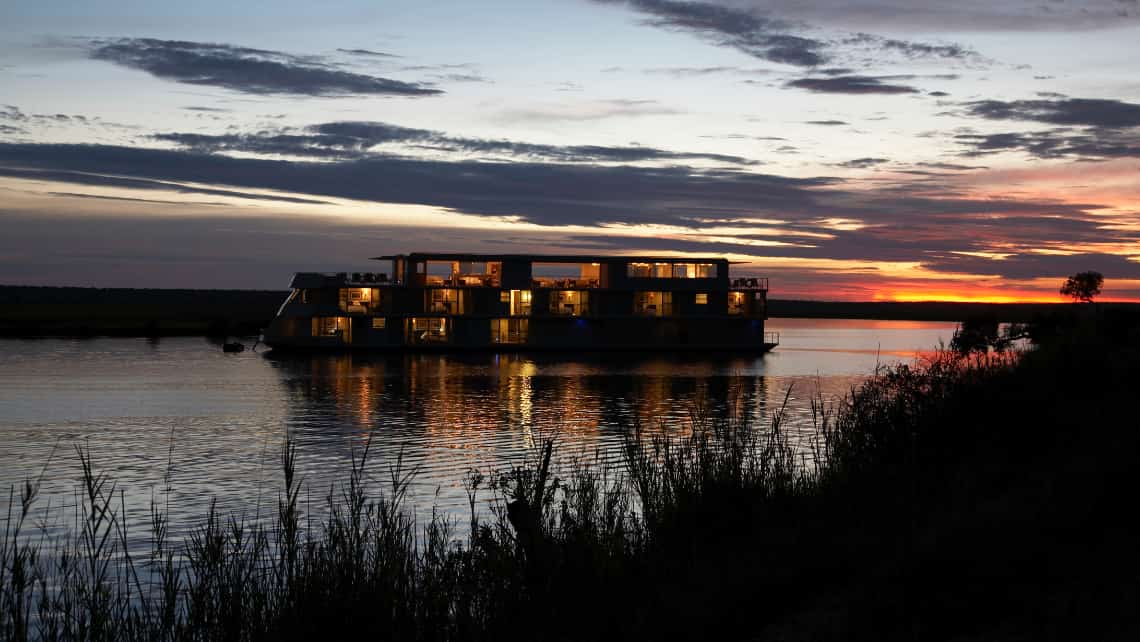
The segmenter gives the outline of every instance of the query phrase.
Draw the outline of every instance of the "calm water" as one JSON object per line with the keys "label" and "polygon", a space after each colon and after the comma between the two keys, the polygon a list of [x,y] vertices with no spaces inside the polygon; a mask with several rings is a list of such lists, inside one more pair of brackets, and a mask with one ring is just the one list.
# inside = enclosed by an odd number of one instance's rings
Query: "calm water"
{"label": "calm water", "polygon": [[[781,333],[781,346],[766,356],[705,355],[676,357],[645,355],[332,355],[288,357],[262,353],[223,354],[219,346],[199,338],[160,339],[0,340],[0,484],[6,489],[44,471],[40,509],[72,505],[79,475],[75,446],[89,447],[97,468],[114,478],[141,532],[152,493],[160,494],[169,476],[171,515],[176,532],[201,516],[214,496],[223,513],[273,511],[281,481],[277,463],[283,437],[290,432],[298,439],[299,465],[314,510],[331,486],[345,479],[352,453],[373,433],[371,476],[381,484],[401,452],[405,467],[419,470],[410,491],[416,506],[466,514],[466,496],[460,482],[469,469],[504,469],[523,460],[539,436],[553,435],[565,460],[598,452],[612,459],[623,430],[633,423],[680,432],[696,407],[715,414],[743,414],[765,424],[788,395],[789,424],[796,430],[809,426],[812,396],[839,397],[883,363],[914,360],[916,355],[950,339],[954,324],[932,323],[778,319],[767,328]],[[0,520],[10,503],[6,491],[0,501]]]}

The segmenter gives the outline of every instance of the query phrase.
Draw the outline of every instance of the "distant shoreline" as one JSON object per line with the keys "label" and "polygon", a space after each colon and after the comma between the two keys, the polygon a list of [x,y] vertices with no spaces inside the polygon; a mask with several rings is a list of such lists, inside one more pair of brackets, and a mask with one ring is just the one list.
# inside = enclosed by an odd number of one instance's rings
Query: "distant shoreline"
{"label": "distant shoreline", "polygon": [[[0,286],[0,336],[253,336],[268,324],[287,295],[287,291],[257,290],[140,289],[32,286]],[[1068,308],[1074,304],[1013,303],[1009,304],[927,302],[840,302],[773,299],[769,301],[769,318],[819,318],[959,322],[967,318],[984,316],[1010,322],[1021,322],[1051,311]],[[1140,303],[1103,303],[1102,307],[1140,309]]]}

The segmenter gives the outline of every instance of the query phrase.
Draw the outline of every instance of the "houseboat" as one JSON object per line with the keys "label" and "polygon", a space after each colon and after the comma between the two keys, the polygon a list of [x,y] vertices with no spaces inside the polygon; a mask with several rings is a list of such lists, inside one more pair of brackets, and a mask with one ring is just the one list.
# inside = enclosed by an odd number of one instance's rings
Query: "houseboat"
{"label": "houseboat", "polygon": [[413,253],[373,258],[390,266],[387,272],[295,273],[291,292],[264,334],[264,343],[276,348],[564,350],[718,350],[767,352],[778,344],[778,335],[765,332],[768,282],[763,278],[730,278],[728,259],[627,256]]}

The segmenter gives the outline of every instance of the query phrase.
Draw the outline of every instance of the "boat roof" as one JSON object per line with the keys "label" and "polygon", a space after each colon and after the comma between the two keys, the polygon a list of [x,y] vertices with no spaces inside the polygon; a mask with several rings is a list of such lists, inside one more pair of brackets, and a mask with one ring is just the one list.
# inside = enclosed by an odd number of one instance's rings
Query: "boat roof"
{"label": "boat roof", "polygon": [[406,254],[387,255],[371,257],[371,260],[391,260],[400,259],[430,261],[485,262],[502,261],[527,261],[537,263],[598,263],[618,260],[632,262],[675,262],[698,263],[728,263],[728,259],[716,257],[621,255],[587,255],[543,254],[498,254],[413,252]]}

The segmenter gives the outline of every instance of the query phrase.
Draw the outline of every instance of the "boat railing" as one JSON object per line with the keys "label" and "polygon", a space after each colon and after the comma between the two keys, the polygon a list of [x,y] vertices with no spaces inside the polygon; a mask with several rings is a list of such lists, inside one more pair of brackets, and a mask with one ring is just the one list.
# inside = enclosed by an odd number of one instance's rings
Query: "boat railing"
{"label": "boat railing", "polygon": [[731,279],[731,288],[737,290],[757,290],[768,291],[768,277],[741,277]]}
{"label": "boat railing", "polygon": [[780,344],[780,336],[778,332],[764,332],[763,343],[774,346]]}
{"label": "boat railing", "polygon": [[374,286],[385,287],[395,285],[400,285],[398,281],[390,279],[388,273],[358,272],[300,272],[294,274],[293,288],[311,288],[349,286],[355,287],[368,286]]}

